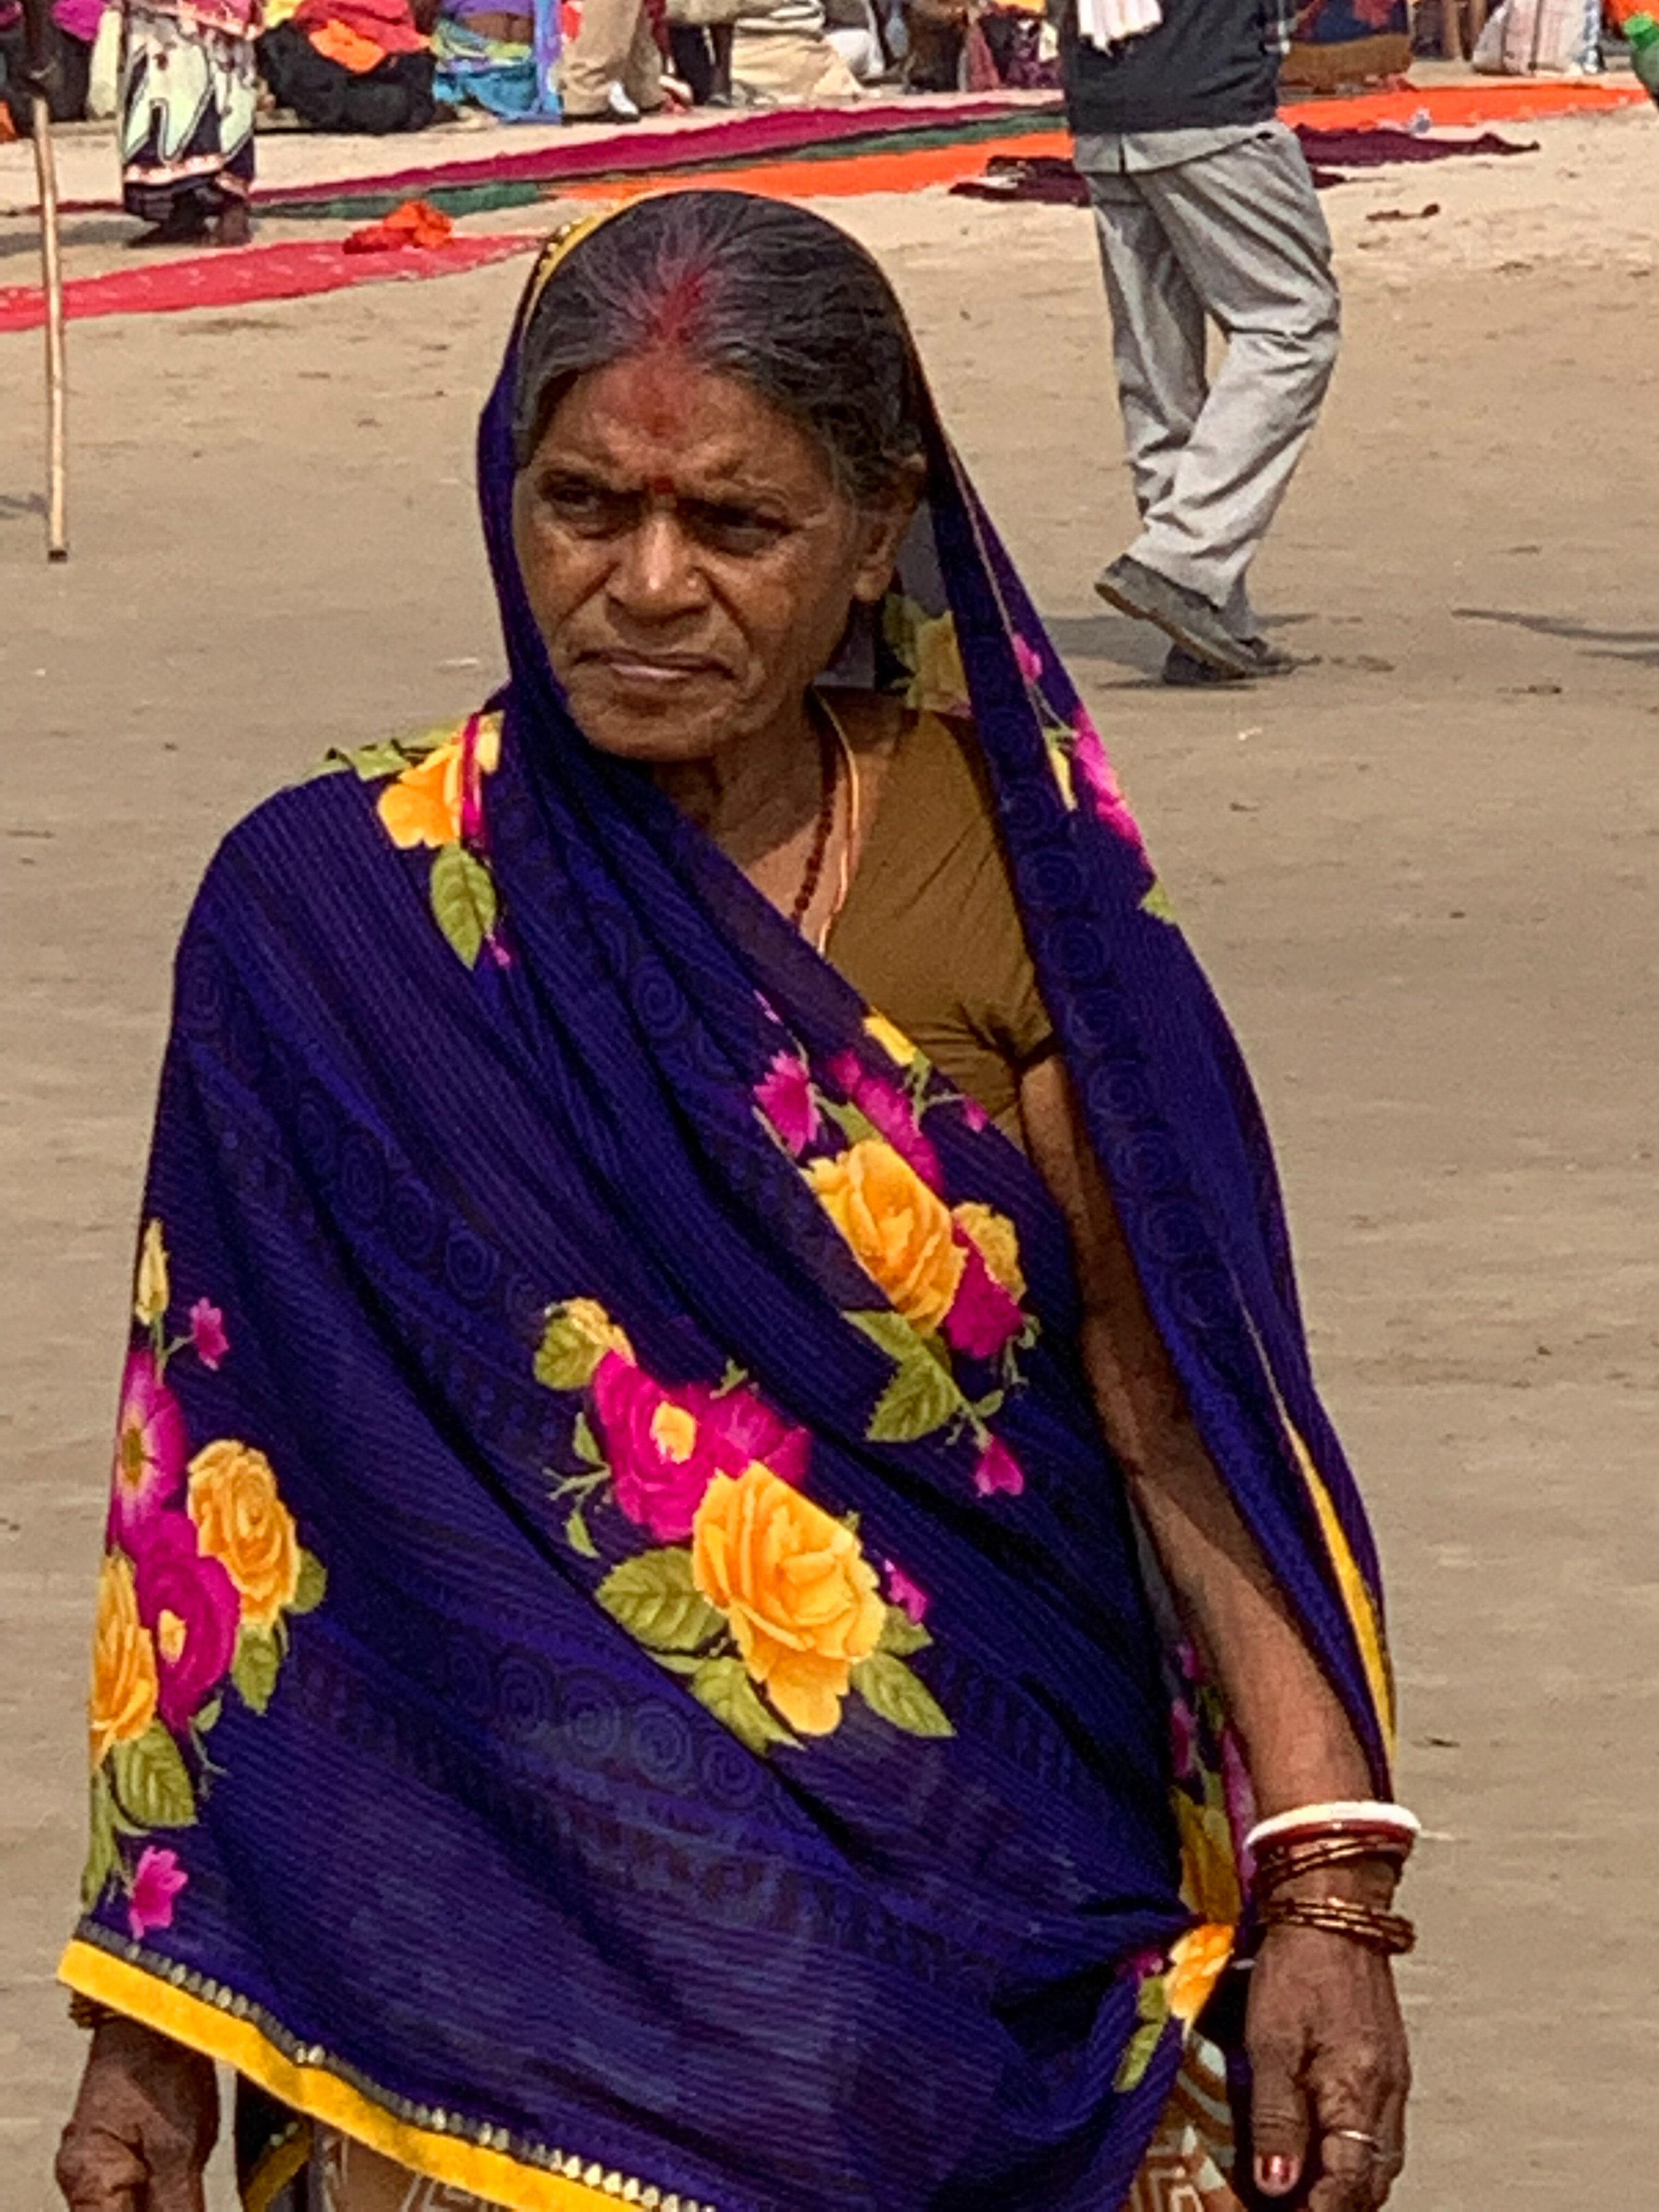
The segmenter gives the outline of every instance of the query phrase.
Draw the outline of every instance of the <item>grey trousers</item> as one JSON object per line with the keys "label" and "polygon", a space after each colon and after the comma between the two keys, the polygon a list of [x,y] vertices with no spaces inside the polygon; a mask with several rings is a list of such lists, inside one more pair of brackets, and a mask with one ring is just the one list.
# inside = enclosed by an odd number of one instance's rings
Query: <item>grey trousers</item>
{"label": "grey trousers", "polygon": [[[1314,427],[1338,356],[1340,314],[1329,233],[1300,146],[1289,129],[1273,124],[1244,142],[1171,167],[1089,173],[1114,333],[1114,354],[1133,482],[1144,526],[1133,557],[1221,606],[1239,635],[1255,635],[1247,575]],[[1212,384],[1206,371],[1206,321],[1214,321],[1226,339],[1225,357]]]}

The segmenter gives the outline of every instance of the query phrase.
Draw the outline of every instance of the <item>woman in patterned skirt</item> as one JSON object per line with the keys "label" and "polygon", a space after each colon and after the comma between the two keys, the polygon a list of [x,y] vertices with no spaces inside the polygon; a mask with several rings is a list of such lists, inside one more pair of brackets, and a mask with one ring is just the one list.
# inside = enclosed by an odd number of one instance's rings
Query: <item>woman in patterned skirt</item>
{"label": "woman in patterned skirt", "polygon": [[249,204],[254,172],[253,129],[258,88],[254,43],[260,24],[260,0],[126,0],[119,115],[125,207],[151,227],[133,242],[141,245],[207,241],[223,246],[246,245],[251,237]]}

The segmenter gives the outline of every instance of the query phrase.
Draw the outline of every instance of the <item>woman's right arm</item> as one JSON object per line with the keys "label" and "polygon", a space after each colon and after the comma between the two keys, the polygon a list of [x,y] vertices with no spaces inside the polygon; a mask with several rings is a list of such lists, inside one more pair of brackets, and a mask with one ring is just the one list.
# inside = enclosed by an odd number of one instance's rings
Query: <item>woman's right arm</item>
{"label": "woman's right arm", "polygon": [[95,2027],[75,2109],[60,2142],[55,2175],[70,2212],[206,2212],[204,2171],[218,2133],[219,2106],[216,2075],[211,2062],[133,2021],[112,2016]]}

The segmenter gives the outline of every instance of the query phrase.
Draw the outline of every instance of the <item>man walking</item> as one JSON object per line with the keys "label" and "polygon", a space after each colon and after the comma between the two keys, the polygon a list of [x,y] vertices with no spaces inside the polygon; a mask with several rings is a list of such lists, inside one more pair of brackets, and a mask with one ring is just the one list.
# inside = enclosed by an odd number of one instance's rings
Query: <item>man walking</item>
{"label": "man walking", "polygon": [[[1313,428],[1336,361],[1340,319],[1329,234],[1298,140],[1275,116],[1279,67],[1289,41],[1294,0],[1074,0],[1076,16],[1063,43],[1068,115],[1093,204],[1114,331],[1114,356],[1142,535],[1097,580],[1099,595],[1125,612],[1155,623],[1174,641],[1164,675],[1172,684],[1226,681],[1287,672],[1295,663],[1265,641],[1249,599],[1248,573]],[[1206,371],[1206,323],[1213,321],[1226,338],[1226,356],[1212,383]]]}

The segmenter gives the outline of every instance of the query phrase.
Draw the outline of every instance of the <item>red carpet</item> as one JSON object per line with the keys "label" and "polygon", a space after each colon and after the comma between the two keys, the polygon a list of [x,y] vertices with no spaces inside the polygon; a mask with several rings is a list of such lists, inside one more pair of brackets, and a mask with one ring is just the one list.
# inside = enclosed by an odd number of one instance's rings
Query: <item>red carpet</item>
{"label": "red carpet", "polygon": [[[457,237],[440,249],[371,255],[347,255],[339,240],[286,241],[234,251],[216,251],[168,262],[140,263],[108,274],[70,280],[64,285],[66,317],[70,319],[241,306],[319,294],[367,283],[429,278],[479,267],[533,251],[542,241],[538,235]],[[35,328],[44,321],[43,294],[38,286],[0,287],[0,333]]]}

